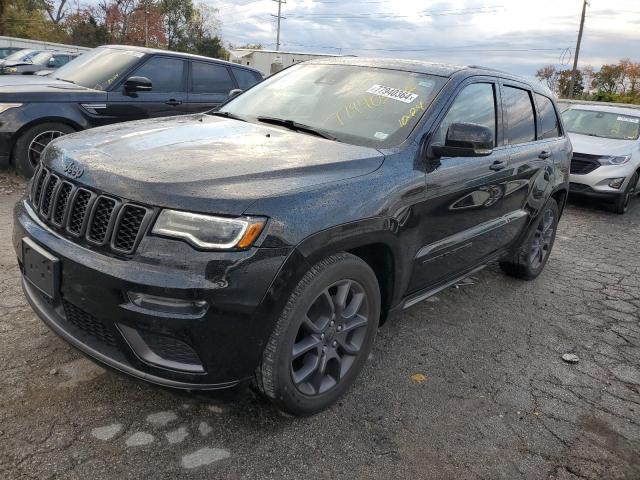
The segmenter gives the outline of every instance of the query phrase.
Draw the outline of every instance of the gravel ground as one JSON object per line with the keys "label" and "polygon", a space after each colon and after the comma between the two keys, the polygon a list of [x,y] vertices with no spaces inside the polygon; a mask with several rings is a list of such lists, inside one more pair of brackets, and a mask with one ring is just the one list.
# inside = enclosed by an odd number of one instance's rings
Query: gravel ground
{"label": "gravel ground", "polygon": [[[335,407],[311,418],[300,419],[284,416],[245,387],[222,394],[192,395],[162,390],[100,369],[48,330],[30,311],[19,286],[19,273],[10,241],[11,211],[25,184],[14,176],[0,175],[0,331],[0,478],[154,479],[165,478],[294,478],[529,479],[640,479],[640,199],[634,199],[630,213],[621,217],[590,204],[570,204],[561,222],[555,248],[545,271],[535,282],[521,282],[503,276],[496,267],[487,268],[467,284],[452,288],[417,306],[381,328],[371,360],[356,385]],[[576,353],[580,362],[571,365],[560,358],[564,353]]]}

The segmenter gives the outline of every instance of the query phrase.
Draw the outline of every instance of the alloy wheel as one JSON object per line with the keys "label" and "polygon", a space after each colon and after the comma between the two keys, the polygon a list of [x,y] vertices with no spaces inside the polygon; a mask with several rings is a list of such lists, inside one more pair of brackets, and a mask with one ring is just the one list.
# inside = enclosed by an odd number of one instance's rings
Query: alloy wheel
{"label": "alloy wheel", "polygon": [[312,396],[326,393],[338,384],[353,365],[366,339],[369,320],[369,302],[363,286],[353,280],[342,280],[323,290],[312,303],[305,315],[298,330],[291,353],[291,374],[294,385],[301,393]]}
{"label": "alloy wheel", "polygon": [[54,130],[50,130],[39,133],[32,139],[28,147],[28,158],[31,165],[34,169],[39,163],[42,152],[47,145],[54,139],[64,135],[64,132]]}
{"label": "alloy wheel", "polygon": [[532,240],[529,252],[529,264],[534,270],[539,268],[543,263],[550,251],[554,232],[555,217],[553,211],[548,209],[543,212],[541,221],[539,222]]}

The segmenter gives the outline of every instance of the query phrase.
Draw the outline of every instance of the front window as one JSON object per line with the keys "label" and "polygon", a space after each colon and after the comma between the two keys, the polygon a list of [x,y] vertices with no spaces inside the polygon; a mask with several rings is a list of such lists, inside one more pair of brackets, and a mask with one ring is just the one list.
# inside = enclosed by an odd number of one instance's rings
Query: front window
{"label": "front window", "polygon": [[388,147],[399,144],[407,138],[437,93],[446,81],[444,77],[387,69],[345,65],[315,64],[301,64],[290,68],[264,81],[224,106],[220,111],[254,122],[266,117],[291,121],[322,132],[342,142],[378,147]]}
{"label": "front window", "polygon": [[26,50],[20,50],[9,55],[5,59],[6,61],[11,62],[29,61],[33,57],[39,53],[38,51],[25,49]]}
{"label": "front window", "polygon": [[635,140],[639,138],[640,130],[640,116],[588,110],[578,109],[570,109],[565,111],[562,115],[565,127],[568,132],[598,137],[622,140]]}
{"label": "front window", "polygon": [[145,54],[134,50],[130,50],[110,48],[97,48],[76,58],[60,68],[55,73],[55,78],[77,84],[91,89],[106,90],[121,78],[133,65],[137,64]]}

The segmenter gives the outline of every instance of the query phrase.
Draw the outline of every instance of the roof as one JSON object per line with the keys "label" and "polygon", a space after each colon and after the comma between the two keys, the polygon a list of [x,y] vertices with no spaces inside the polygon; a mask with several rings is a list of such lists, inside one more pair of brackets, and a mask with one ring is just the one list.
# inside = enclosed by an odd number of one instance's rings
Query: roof
{"label": "roof", "polygon": [[198,59],[210,61],[213,60],[219,63],[227,64],[236,68],[243,68],[254,71],[259,72],[259,71],[253,68],[230,62],[220,59],[188,53],[159,49],[138,46],[124,45],[103,45],[97,48],[109,48],[127,50],[140,52],[148,54],[158,54],[176,56],[183,58]]}
{"label": "roof", "polygon": [[[283,54],[300,55],[304,55],[322,57],[341,57],[344,55],[323,53],[303,52],[288,51],[276,50],[258,49],[244,48],[232,48],[231,51],[236,52],[248,52],[244,54],[246,55],[254,53],[264,53]],[[239,56],[245,56],[243,55],[236,55]]]}
{"label": "roof", "polygon": [[368,67],[392,69],[446,77],[450,77],[459,72],[464,72],[466,76],[479,75],[485,75],[518,81],[527,85],[534,91],[550,97],[554,96],[546,87],[538,82],[533,82],[529,79],[491,68],[472,65],[470,66],[432,62],[419,60],[379,58],[353,57],[341,57],[332,59],[317,59],[308,61],[307,63],[318,64],[333,64],[363,66]]}
{"label": "roof", "polygon": [[606,103],[600,102],[600,104],[588,103],[590,104],[572,104],[570,108],[574,109],[595,111],[611,113],[623,115],[640,116],[640,105],[630,105],[626,106],[612,105],[607,105]]}

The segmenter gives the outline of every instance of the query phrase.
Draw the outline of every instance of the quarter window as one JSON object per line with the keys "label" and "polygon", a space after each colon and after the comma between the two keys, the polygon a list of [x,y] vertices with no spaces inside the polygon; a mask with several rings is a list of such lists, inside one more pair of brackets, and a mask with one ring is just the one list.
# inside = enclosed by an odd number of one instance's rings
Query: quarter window
{"label": "quarter window", "polygon": [[222,94],[227,95],[231,90],[235,88],[228,70],[225,66],[200,62],[192,62],[192,93],[199,93]]}
{"label": "quarter window", "polygon": [[183,84],[183,75],[184,61],[179,59],[175,59],[163,57],[153,57],[143,65],[136,71],[135,75],[148,78],[152,83],[152,92],[180,92],[184,91]]}
{"label": "quarter window", "polygon": [[237,82],[240,89],[246,89],[252,86],[260,81],[261,79],[257,77],[257,75],[250,71],[242,69],[233,68],[233,74]]}
{"label": "quarter window", "polygon": [[437,130],[434,137],[434,143],[442,145],[445,143],[447,131],[450,125],[454,123],[469,123],[481,125],[490,128],[493,133],[495,143],[496,135],[496,114],[494,88],[493,84],[485,83],[476,83],[467,86],[462,90],[453,103]]}
{"label": "quarter window", "polygon": [[530,142],[535,140],[536,134],[535,117],[531,97],[528,91],[518,88],[506,86],[503,89],[502,100],[507,123],[507,140],[510,145]]}
{"label": "quarter window", "polygon": [[539,139],[544,139],[560,137],[561,135],[558,116],[551,100],[543,95],[536,94],[536,102],[539,110],[539,114],[541,130],[538,136]]}

